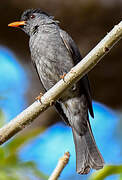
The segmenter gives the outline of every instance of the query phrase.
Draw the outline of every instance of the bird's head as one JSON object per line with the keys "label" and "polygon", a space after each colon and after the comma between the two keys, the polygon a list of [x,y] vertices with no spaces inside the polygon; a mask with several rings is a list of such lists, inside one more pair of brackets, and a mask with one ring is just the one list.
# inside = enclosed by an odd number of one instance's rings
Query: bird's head
{"label": "bird's head", "polygon": [[18,27],[22,29],[23,31],[29,35],[33,34],[37,31],[38,27],[44,24],[48,24],[52,22],[56,22],[52,19],[54,18],[48,14],[45,12],[44,12],[40,9],[29,9],[25,11],[24,11],[21,17],[20,21],[17,21],[9,24],[8,26],[13,27]]}

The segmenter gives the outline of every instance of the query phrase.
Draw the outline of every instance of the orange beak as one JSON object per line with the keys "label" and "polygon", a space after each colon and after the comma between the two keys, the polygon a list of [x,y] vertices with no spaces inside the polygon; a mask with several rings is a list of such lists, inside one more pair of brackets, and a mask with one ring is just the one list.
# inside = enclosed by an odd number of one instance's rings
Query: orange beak
{"label": "orange beak", "polygon": [[8,24],[9,27],[17,27],[22,26],[26,24],[26,21],[19,21],[15,22]]}

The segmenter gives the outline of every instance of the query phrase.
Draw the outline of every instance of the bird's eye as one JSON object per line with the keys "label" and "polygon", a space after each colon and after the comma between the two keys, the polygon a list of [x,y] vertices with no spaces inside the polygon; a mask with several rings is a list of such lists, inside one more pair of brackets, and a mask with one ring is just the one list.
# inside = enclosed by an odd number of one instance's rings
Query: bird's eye
{"label": "bird's eye", "polygon": [[30,17],[31,19],[35,18],[35,15],[33,13]]}

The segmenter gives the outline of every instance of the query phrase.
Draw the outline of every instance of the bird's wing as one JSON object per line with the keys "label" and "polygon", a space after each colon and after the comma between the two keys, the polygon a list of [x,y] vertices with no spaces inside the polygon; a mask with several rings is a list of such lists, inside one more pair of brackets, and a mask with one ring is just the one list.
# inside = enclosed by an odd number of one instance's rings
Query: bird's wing
{"label": "bird's wing", "polygon": [[[59,111],[60,113],[60,115],[65,122],[66,124],[70,126],[68,119],[64,113],[62,108],[61,107],[60,103],[57,101],[55,103],[55,107],[58,113]],[[40,81],[41,81],[40,78],[37,68],[37,67],[34,61],[32,61],[33,66],[34,66]],[[42,82],[41,82],[43,89],[46,91],[45,87],[43,86]]]}
{"label": "bird's wing", "polygon": [[[64,44],[66,47],[69,53],[73,60],[75,66],[78,62],[80,62],[82,58],[79,50],[75,43],[69,35],[64,31],[60,29],[60,35]],[[87,100],[88,104],[89,111],[91,116],[94,118],[94,116],[92,104],[91,91],[89,82],[88,77],[86,74],[79,82],[81,89],[85,95]]]}
{"label": "bird's wing", "polygon": [[[81,174],[86,174],[89,172],[90,168],[96,169],[100,169],[103,167],[104,163],[104,161],[96,145],[91,128],[89,120],[88,113],[85,101],[87,101],[89,111],[92,117],[94,117],[92,105],[92,101],[91,94],[90,86],[87,75],[85,75],[79,82],[80,87],[81,91],[81,97],[84,97],[85,95],[85,99],[76,98],[78,99],[76,100],[80,99],[84,105],[85,107],[86,108],[82,108],[82,106],[79,107],[81,111],[78,111],[81,113],[73,117],[73,120],[71,125],[73,133],[74,140],[76,153],[76,168],[78,173]],[[74,62],[74,65],[78,63],[82,58],[78,49],[75,43],[68,34],[64,31],[60,30],[60,34],[61,38]],[[74,109],[71,106],[72,110]],[[80,103],[79,101],[79,105],[81,105]]]}
{"label": "bird's wing", "polygon": [[44,92],[46,92],[46,90],[41,80],[38,72],[36,63],[32,60],[33,61],[31,61],[35,69],[39,79],[41,83],[41,85],[43,89]]}
{"label": "bird's wing", "polygon": [[[33,60],[31,61],[35,69],[39,79],[41,82],[40,77],[37,69],[37,66]],[[43,87],[45,90],[44,86]],[[41,84],[42,84],[43,83],[41,83]]]}
{"label": "bird's wing", "polygon": [[56,101],[55,103],[55,107],[58,113],[60,113],[60,115],[63,120],[64,122],[65,120],[65,122],[69,127],[70,125],[69,121],[64,112],[61,106],[60,102]]}

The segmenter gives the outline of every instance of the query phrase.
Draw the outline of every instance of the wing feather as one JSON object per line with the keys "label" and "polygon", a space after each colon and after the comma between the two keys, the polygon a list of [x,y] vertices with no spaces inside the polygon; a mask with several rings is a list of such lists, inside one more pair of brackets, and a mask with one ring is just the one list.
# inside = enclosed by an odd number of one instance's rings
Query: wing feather
{"label": "wing feather", "polygon": [[[69,35],[64,31],[60,29],[60,35],[64,44],[66,47],[69,53],[73,60],[75,66],[78,62],[80,62],[82,58],[79,50],[75,43]],[[79,82],[81,91],[85,94],[87,101],[90,114],[94,119],[94,116],[92,104],[91,92],[90,85],[88,78],[88,77],[86,74]]]}

